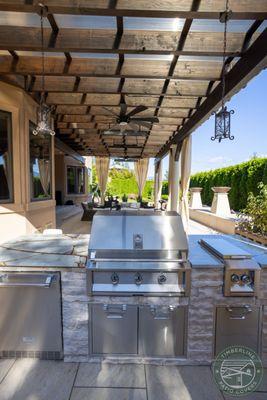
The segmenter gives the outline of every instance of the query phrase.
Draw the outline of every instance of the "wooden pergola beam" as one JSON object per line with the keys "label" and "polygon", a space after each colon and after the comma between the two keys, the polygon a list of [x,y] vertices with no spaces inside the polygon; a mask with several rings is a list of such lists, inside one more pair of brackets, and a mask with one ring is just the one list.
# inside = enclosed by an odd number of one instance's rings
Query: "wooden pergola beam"
{"label": "wooden pergola beam", "polygon": [[[207,57],[222,56],[224,51],[220,47],[223,36],[221,32],[212,33],[208,32],[190,32],[190,38],[191,46],[182,50],[176,48],[175,41],[179,40],[181,32],[159,31],[124,31],[119,48],[114,48],[114,41],[116,41],[117,34],[115,30],[95,29],[77,29],[63,28],[59,30],[55,41],[51,44],[51,32],[54,32],[49,28],[44,28],[44,48],[45,52],[67,52],[113,54],[141,54],[148,55],[203,56]],[[2,25],[0,28],[0,50],[28,51],[37,52],[42,51],[40,32],[40,28],[30,27],[10,26]],[[240,56],[243,34],[241,33],[231,33],[228,37],[228,47],[226,51],[226,56]],[[211,44],[207,46],[207,42]]]}
{"label": "wooden pergola beam", "polygon": [[[149,18],[177,18],[206,19],[219,20],[221,10],[199,11],[194,11],[174,9],[167,7],[164,10],[164,4],[161,9],[156,7],[152,8],[134,9],[126,9],[111,7],[107,8],[95,7],[96,1],[92,7],[89,6],[93,2],[87,1],[87,6],[79,6],[75,0],[62,2],[63,1],[58,1],[46,0],[45,4],[48,8],[50,13],[55,14],[87,15],[98,16],[128,17]],[[230,19],[239,20],[267,19],[267,9],[265,1],[260,1],[258,7],[251,7],[248,9],[240,7],[236,11],[233,7],[233,13]],[[30,13],[36,13],[38,10],[38,5],[39,1],[27,1],[25,5],[20,1],[2,1],[0,3],[0,11],[8,11]]]}
{"label": "wooden pergola beam", "polygon": [[[262,69],[267,68],[267,27],[249,48],[243,56],[226,75],[225,90],[225,96],[227,100],[240,89],[244,85],[244,81],[254,76]],[[165,156],[171,146],[184,140],[188,136],[202,123],[210,116],[212,112],[220,106],[222,91],[222,83],[220,83],[199,107],[196,111],[173,137],[172,139],[165,144],[156,157],[161,158]]]}

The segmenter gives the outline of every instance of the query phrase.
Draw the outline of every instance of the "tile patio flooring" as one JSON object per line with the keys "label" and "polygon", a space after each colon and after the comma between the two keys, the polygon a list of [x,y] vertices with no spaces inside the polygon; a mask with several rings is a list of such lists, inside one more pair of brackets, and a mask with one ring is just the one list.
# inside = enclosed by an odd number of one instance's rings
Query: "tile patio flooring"
{"label": "tile patio flooring", "polygon": [[[221,394],[214,383],[210,367],[206,366],[163,366],[130,364],[86,363],[69,363],[49,361],[42,361],[31,359],[21,359],[19,360],[0,360],[0,400],[7,400],[227,400],[234,399],[234,397],[226,397]],[[266,368],[263,381],[257,392],[244,397],[237,397],[241,400],[267,400],[267,370]]]}

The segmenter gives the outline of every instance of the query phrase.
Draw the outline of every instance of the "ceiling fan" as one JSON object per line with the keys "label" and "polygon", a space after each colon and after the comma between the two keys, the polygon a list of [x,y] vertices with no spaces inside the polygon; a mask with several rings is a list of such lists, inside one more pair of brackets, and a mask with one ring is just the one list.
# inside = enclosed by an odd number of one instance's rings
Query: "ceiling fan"
{"label": "ceiling fan", "polygon": [[121,133],[126,134],[125,131],[129,128],[136,132],[140,131],[140,127],[144,127],[150,130],[152,123],[158,123],[159,119],[155,116],[149,117],[138,117],[132,118],[137,114],[149,108],[141,104],[128,113],[127,112],[127,105],[121,101],[120,106],[120,114],[116,114],[111,110],[105,107],[102,107],[111,114],[116,117],[116,124],[112,125],[107,132],[111,133],[114,128],[115,133],[118,129]]}

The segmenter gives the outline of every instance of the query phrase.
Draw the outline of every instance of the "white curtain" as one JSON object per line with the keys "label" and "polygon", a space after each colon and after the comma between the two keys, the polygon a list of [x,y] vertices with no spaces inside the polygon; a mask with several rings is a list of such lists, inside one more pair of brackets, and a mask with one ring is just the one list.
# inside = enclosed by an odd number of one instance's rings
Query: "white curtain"
{"label": "white curtain", "polygon": [[137,183],[138,187],[138,196],[141,197],[142,197],[143,190],[146,182],[148,171],[149,162],[149,158],[143,158],[145,159],[140,159],[136,162],[134,164],[134,170]]}
{"label": "white curtain", "polygon": [[183,221],[184,227],[186,231],[188,230],[189,216],[188,192],[190,183],[191,165],[191,158],[192,144],[192,140],[191,135],[185,139],[184,139],[182,147],[180,156],[181,162],[181,194],[180,213]]}
{"label": "white curtain", "polygon": [[100,189],[101,195],[101,204],[103,205],[105,201],[105,194],[108,178],[110,159],[107,157],[96,157],[96,172],[98,180],[98,184]]}
{"label": "white curtain", "polygon": [[45,195],[48,196],[50,195],[49,191],[50,185],[50,161],[48,160],[42,159],[38,159],[38,164],[40,176],[40,181]]}
{"label": "white curtain", "polygon": [[159,208],[159,200],[161,199],[162,187],[162,160],[161,160],[155,164],[155,168],[154,185],[154,206],[155,208]]}

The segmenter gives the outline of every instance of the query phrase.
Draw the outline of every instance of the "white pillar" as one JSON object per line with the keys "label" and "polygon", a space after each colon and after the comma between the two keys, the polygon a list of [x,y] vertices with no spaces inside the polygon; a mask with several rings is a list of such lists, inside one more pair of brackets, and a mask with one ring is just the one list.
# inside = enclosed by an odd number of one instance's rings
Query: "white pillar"
{"label": "white pillar", "polygon": [[169,155],[169,173],[168,178],[169,196],[168,205],[167,209],[170,211],[178,211],[179,207],[179,169],[180,171],[179,161],[175,161],[176,147],[175,145],[174,147],[170,148]]}
{"label": "white pillar", "polygon": [[202,188],[200,187],[193,187],[191,188],[190,189],[190,200],[189,207],[193,209],[200,209],[203,207],[202,203],[201,194]]}
{"label": "white pillar", "polygon": [[229,205],[228,193],[231,188],[229,187],[212,187],[212,192],[213,190],[214,194],[212,205],[211,208],[211,212],[217,215],[228,217],[232,216],[231,215],[230,204]]}
{"label": "white pillar", "polygon": [[154,207],[156,208],[160,208],[159,200],[161,199],[162,185],[162,160],[160,160],[155,163],[154,182]]}

